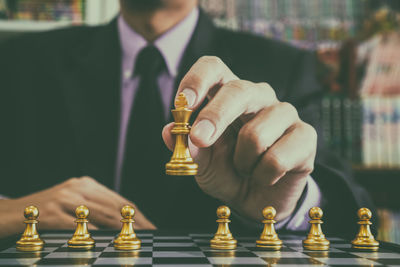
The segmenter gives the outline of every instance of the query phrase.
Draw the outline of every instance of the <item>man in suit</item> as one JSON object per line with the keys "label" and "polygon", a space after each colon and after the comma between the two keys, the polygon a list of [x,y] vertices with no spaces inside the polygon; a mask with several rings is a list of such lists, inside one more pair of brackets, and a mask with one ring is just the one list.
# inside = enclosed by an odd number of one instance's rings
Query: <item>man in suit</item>
{"label": "man in suit", "polygon": [[[3,129],[1,139],[1,194],[8,197],[0,201],[0,214],[8,214],[0,223],[0,236],[21,231],[22,210],[25,205],[37,205],[40,209],[41,228],[72,228],[74,207],[85,203],[91,211],[91,227],[119,227],[119,208],[128,202],[137,208],[137,229],[191,229],[215,231],[215,208],[222,203],[229,205],[234,213],[233,226],[244,230],[259,229],[262,207],[272,204],[277,210],[277,229],[305,230],[307,226],[307,210],[313,206],[320,206],[325,210],[326,232],[353,235],[355,231],[355,211],[361,206],[372,207],[368,196],[352,179],[343,166],[316,143],[319,126],[319,101],[322,91],[315,79],[313,54],[271,40],[216,28],[197,6],[197,0],[121,0],[121,15],[108,25],[95,27],[76,27],[25,36],[6,43],[0,51],[1,99]],[[176,95],[181,92],[185,93],[190,107],[194,110],[190,147],[193,157],[199,165],[199,174],[194,177],[164,176],[164,166],[171,154],[166,148],[173,149],[174,142],[170,132],[172,125],[169,113]]]}

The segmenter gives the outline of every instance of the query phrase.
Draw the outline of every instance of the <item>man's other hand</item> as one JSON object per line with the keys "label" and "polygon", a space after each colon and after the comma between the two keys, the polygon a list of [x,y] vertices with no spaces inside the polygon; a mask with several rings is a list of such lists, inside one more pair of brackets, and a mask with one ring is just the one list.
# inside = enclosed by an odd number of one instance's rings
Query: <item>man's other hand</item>
{"label": "man's other hand", "polygon": [[[203,56],[195,63],[181,81],[177,94],[183,92],[188,99],[189,107],[194,110],[198,109],[207,96],[210,102],[201,110],[193,125],[190,135],[189,147],[194,159],[199,165],[199,171],[195,179],[202,190],[208,194],[223,201],[240,213],[254,220],[262,220],[261,210],[267,205],[275,206],[277,212],[277,220],[281,220],[289,216],[293,212],[306,184],[306,179],[313,170],[316,148],[317,134],[313,127],[300,119],[295,107],[288,103],[278,101],[274,90],[268,83],[256,83],[239,79],[219,58],[210,56]],[[173,123],[164,126],[163,137],[167,146],[172,150],[174,146],[174,140],[170,133]]]}
{"label": "man's other hand", "polygon": [[135,209],[135,229],[157,229],[140,211],[135,205],[115,192],[109,189],[92,178],[86,176],[79,178],[72,178],[64,182],[53,187],[30,195],[15,199],[8,199],[0,200],[0,214],[3,214],[0,224],[0,237],[18,233],[23,231],[24,222],[23,212],[25,207],[31,205],[37,206],[39,210],[39,229],[73,229],[76,227],[75,220],[75,210],[78,205],[85,205],[90,209],[89,220],[89,229],[95,229],[104,227],[117,229],[121,227],[121,219],[120,210],[125,205],[132,205]]}

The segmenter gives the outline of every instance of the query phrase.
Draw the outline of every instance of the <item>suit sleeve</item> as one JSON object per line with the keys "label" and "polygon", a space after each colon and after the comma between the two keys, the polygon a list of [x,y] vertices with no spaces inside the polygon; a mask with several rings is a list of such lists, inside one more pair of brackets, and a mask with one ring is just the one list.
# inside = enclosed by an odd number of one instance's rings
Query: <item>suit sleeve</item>
{"label": "suit sleeve", "polygon": [[351,169],[348,163],[343,161],[336,155],[328,151],[323,146],[321,138],[321,110],[320,103],[324,92],[317,80],[316,70],[317,66],[317,61],[314,53],[302,51],[300,50],[297,61],[293,68],[288,89],[285,96],[285,100],[293,104],[297,109],[302,120],[310,124],[317,130],[318,136],[318,145],[314,171],[311,175],[319,187],[322,197],[321,203],[324,213],[324,223],[323,228],[326,233],[330,234],[339,235],[349,238],[354,238],[358,228],[357,221],[357,210],[362,207],[368,207],[374,213],[373,230],[377,226],[376,221],[377,214],[374,206],[367,192],[353,179]]}

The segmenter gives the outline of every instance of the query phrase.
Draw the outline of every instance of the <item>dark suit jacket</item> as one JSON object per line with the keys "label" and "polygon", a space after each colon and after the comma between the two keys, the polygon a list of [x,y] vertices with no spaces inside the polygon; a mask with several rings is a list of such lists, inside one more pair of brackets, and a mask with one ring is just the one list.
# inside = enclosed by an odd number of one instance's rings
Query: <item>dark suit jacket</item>
{"label": "dark suit jacket", "polygon": [[[76,27],[22,36],[6,43],[0,48],[1,136],[0,142],[1,164],[0,193],[14,198],[50,187],[69,178],[87,175],[112,188],[115,166],[119,124],[120,98],[120,63],[121,57],[116,20],[107,25],[95,27]],[[202,12],[198,24],[180,65],[177,83],[196,60],[203,55],[215,55],[221,58],[233,72],[241,78],[255,82],[267,82],[275,89],[279,99],[293,104],[298,110],[301,118],[315,127],[319,132],[320,114],[319,103],[322,91],[315,78],[315,59],[312,54],[275,41],[247,34],[216,28]],[[198,187],[193,179],[185,177],[162,177],[153,188],[148,187],[141,190],[146,195],[140,198],[125,193],[158,227],[180,229],[193,228],[215,231],[215,212],[218,201],[204,194]],[[313,176],[322,191],[325,223],[324,228],[326,232],[354,235],[356,230],[356,210],[362,206],[372,207],[368,194],[354,182],[342,163],[319,147]],[[139,181],[146,177],[131,177]],[[163,165],[153,167],[164,169]]]}

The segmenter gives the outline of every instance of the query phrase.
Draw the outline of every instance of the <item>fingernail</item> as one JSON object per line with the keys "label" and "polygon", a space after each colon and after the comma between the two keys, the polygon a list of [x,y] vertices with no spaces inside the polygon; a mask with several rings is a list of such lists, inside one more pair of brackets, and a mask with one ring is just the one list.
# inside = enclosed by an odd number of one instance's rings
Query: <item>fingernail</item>
{"label": "fingernail", "polygon": [[196,94],[194,91],[195,90],[189,89],[187,88],[182,91],[182,94],[183,92],[186,98],[188,103],[188,107],[192,107],[195,103],[197,95]]}
{"label": "fingernail", "polygon": [[215,131],[215,127],[213,123],[210,121],[205,119],[200,121],[196,124],[195,124],[193,128],[192,127],[191,135],[193,135],[199,139],[200,139],[204,141],[208,141],[213,135]]}

